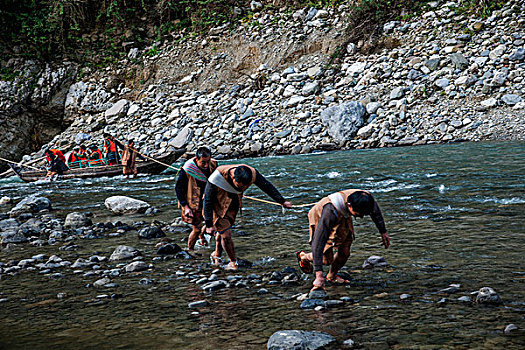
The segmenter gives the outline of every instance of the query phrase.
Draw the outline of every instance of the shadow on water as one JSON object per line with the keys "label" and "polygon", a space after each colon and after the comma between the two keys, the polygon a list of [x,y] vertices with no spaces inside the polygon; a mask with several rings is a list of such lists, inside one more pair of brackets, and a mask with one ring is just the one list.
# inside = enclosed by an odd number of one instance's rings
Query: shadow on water
{"label": "shadow on water", "polygon": [[[29,258],[36,254],[57,255],[70,262],[96,254],[108,257],[118,244],[133,245],[142,251],[146,262],[155,268],[138,274],[124,273],[114,280],[119,286],[110,290],[93,288],[92,283],[100,277],[72,273],[72,269],[62,269],[63,278],[55,278],[37,271],[21,271],[14,276],[3,274],[0,283],[0,348],[26,349],[71,348],[262,349],[274,331],[286,329],[316,330],[330,333],[340,341],[351,338],[365,348],[412,348],[426,345],[430,348],[497,348],[520,349],[525,346],[523,331],[507,336],[502,331],[511,322],[524,329],[525,294],[524,281],[525,143],[473,143],[399,148],[364,150],[241,160],[255,167],[278,187],[285,197],[297,204],[314,202],[336,190],[350,188],[369,189],[380,203],[392,240],[392,247],[385,251],[380,245],[380,238],[370,219],[359,219],[355,222],[357,239],[346,267],[352,277],[350,287],[329,287],[330,298],[350,297],[352,301],[338,307],[321,311],[300,310],[295,295],[309,291],[311,280],[289,287],[268,284],[261,278],[289,266],[296,267],[294,251],[308,249],[307,208],[287,210],[283,215],[279,207],[248,200],[233,234],[239,257],[257,262],[254,268],[236,273],[242,275],[257,274],[248,288],[231,288],[206,295],[188,276],[203,274],[209,276],[213,268],[204,265],[209,250],[201,249],[202,257],[194,261],[155,260],[155,241],[139,241],[133,231],[120,236],[74,241],[80,248],[75,251],[59,251],[57,246],[34,247],[22,245],[0,253],[0,262]],[[150,220],[170,221],[179,214],[174,193],[175,173],[158,176],[142,176],[129,180],[119,177],[111,179],[75,180],[52,183],[26,184],[12,178],[0,181],[0,196],[10,196],[16,202],[30,194],[42,195],[51,199],[57,216],[63,217],[71,211],[91,211],[95,222]],[[155,217],[113,217],[104,208],[104,199],[111,195],[125,195],[145,200],[160,210]],[[484,286],[494,287],[504,301],[504,306],[486,307],[456,300]],[[363,270],[360,265],[369,255],[381,255],[387,259],[390,267],[380,270]],[[438,292],[453,283],[461,283],[460,292],[449,295]],[[188,309],[188,302],[206,299],[211,305],[197,309]],[[253,188],[246,194],[264,198],[260,190]],[[172,234],[171,238],[182,242],[185,234]],[[100,270],[114,268],[116,264],[105,263]],[[399,300],[403,293],[412,295],[407,300]],[[138,283],[145,278],[152,280],[151,284]],[[257,293],[263,287],[269,291],[266,295]],[[220,278],[234,274],[220,271]],[[66,298],[57,298],[57,293],[66,293]]]}

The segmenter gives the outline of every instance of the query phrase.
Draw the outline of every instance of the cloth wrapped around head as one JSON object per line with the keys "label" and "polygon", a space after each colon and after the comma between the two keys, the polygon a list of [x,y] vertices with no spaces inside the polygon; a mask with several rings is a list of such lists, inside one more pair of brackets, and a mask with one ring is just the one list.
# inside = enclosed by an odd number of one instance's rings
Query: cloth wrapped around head
{"label": "cloth wrapped around head", "polygon": [[186,162],[183,166],[183,170],[189,175],[200,181],[206,182],[208,180],[201,169],[197,166],[194,160],[195,159],[193,159],[186,161]]}

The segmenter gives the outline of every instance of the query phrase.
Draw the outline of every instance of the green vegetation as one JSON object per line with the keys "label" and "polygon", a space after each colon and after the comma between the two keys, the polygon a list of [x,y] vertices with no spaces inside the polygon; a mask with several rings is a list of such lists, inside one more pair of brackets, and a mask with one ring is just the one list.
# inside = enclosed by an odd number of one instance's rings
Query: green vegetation
{"label": "green vegetation", "polygon": [[19,74],[19,72],[17,72],[11,69],[7,68],[0,68],[0,81],[14,81],[15,79]]}
{"label": "green vegetation", "polygon": [[454,9],[457,14],[475,14],[484,18],[489,17],[492,13],[492,12],[500,9],[506,5],[507,1],[497,0],[463,0],[459,2],[459,6]]}
{"label": "green vegetation", "polygon": [[[146,54],[154,57],[158,52],[158,48],[152,44],[171,34],[179,40],[198,33],[203,33],[210,28],[228,23],[234,25],[240,21],[250,21],[253,17],[250,8],[250,0],[3,0],[0,9],[0,60],[12,57],[28,57],[49,60],[65,58],[91,64],[100,67],[117,61],[126,55],[131,43],[135,47],[153,46]],[[356,2],[352,0],[279,0],[265,3],[267,8],[272,4],[277,8],[285,7],[291,12],[298,8],[311,7],[322,8],[337,7],[343,4],[350,4],[349,14],[350,22],[347,33],[349,42],[366,41],[372,36],[379,33],[382,24],[393,19],[408,19],[424,10],[429,0],[362,0]],[[498,0],[458,0],[457,13],[475,13],[481,16],[488,16],[493,11],[502,7],[506,1]],[[10,74],[2,72],[2,79],[12,79]]]}

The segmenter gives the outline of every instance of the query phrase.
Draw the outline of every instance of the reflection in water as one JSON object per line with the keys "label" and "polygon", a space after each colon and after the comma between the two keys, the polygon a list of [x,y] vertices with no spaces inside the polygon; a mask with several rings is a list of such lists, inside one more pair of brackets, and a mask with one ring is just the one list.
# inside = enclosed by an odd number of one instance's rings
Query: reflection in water
{"label": "reflection in water", "polygon": [[[374,194],[383,211],[392,242],[390,250],[382,249],[379,235],[370,219],[358,219],[355,225],[357,238],[347,265],[352,277],[350,287],[329,287],[330,298],[351,297],[343,306],[319,312],[300,310],[295,295],[309,291],[312,281],[302,281],[298,286],[286,287],[267,284],[264,277],[287,266],[296,266],[294,251],[308,249],[307,208],[287,210],[285,214],[276,206],[248,201],[233,235],[239,257],[255,262],[254,268],[236,274],[255,274],[246,288],[233,288],[207,295],[196,284],[188,282],[198,276],[210,276],[211,268],[205,266],[207,249],[197,261],[153,260],[155,242],[139,241],[133,232],[116,237],[74,241],[80,248],[75,251],[59,251],[56,246],[35,247],[24,245],[0,254],[0,262],[28,258],[38,253],[55,254],[70,262],[96,254],[108,256],[119,243],[134,246],[144,252],[145,260],[156,268],[139,274],[126,274],[114,279],[119,287],[109,290],[99,290],[91,286],[98,277],[72,273],[71,269],[62,269],[62,278],[54,278],[36,271],[22,271],[16,276],[1,276],[0,285],[0,310],[0,348],[95,348],[262,349],[273,332],[284,329],[327,331],[341,341],[351,338],[368,348],[406,348],[428,344],[438,348],[524,348],[523,332],[516,336],[505,336],[502,329],[512,322],[522,329],[525,299],[524,276],[525,145],[521,143],[475,143],[340,152],[242,160],[256,167],[296,204],[312,203],[336,190],[351,188],[369,189]],[[52,183],[25,184],[15,179],[0,180],[0,195],[13,197],[15,203],[31,193],[50,198],[58,216],[64,217],[70,211],[91,211],[95,222],[150,220],[170,221],[178,214],[174,190],[174,173],[151,177],[75,180]],[[145,200],[161,210],[156,217],[112,217],[102,204],[109,195],[125,195]],[[484,286],[495,288],[505,302],[503,307],[486,307],[455,301]],[[390,265],[387,269],[375,271],[362,270],[360,266],[368,255],[383,255]],[[437,292],[453,283],[461,284],[460,292],[448,296]],[[207,299],[211,306],[197,310],[187,308],[188,302]],[[246,194],[264,198],[263,194],[255,187]],[[101,270],[114,268],[116,264],[101,264]],[[151,278],[152,284],[140,284],[143,278]],[[399,295],[411,294],[409,299],[401,301]],[[184,238],[183,234],[171,235],[177,241]],[[257,293],[263,287],[269,291],[266,295]],[[58,299],[57,293],[66,293],[66,298]]]}

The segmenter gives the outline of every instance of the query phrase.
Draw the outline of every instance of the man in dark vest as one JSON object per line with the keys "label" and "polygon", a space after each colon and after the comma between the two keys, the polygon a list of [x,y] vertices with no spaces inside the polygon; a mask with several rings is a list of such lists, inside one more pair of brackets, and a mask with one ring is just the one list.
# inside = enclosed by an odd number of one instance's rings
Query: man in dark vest
{"label": "man in dark vest", "polygon": [[202,213],[204,192],[208,178],[217,167],[217,161],[211,158],[211,151],[206,147],[201,147],[197,149],[196,156],[186,162],[179,173],[176,185],[176,193],[181,209],[181,217],[183,221],[192,225],[192,232],[188,238],[188,250],[193,250],[197,240],[199,237],[202,245],[208,245],[203,233],[203,217]]}
{"label": "man in dark vest", "polygon": [[249,166],[242,164],[219,166],[208,179],[205,191],[203,209],[206,226],[206,233],[211,234],[216,233],[216,250],[211,254],[211,258],[214,263],[219,264],[223,249],[225,250],[230,260],[227,269],[233,270],[237,270],[237,259],[235,253],[234,245],[231,236],[231,229],[235,222],[236,216],[239,210],[242,206],[242,197],[247,188],[253,184],[257,185],[262,191],[269,195],[272,199],[286,208],[291,208],[292,204],[284,199],[278,190],[255,169]]}
{"label": "man in dark vest", "polygon": [[[322,199],[309,211],[308,215],[310,234],[311,253],[300,252],[296,253],[301,270],[306,273],[312,273],[312,262],[315,275],[312,290],[319,289],[324,289],[325,279],[323,275],[323,264],[331,266],[326,276],[327,281],[338,284],[344,284],[350,282],[337,275],[339,271],[345,264],[349,258],[351,245],[354,239],[354,232],[352,216],[361,218],[369,214],[379,231],[384,247],[389,248],[390,240],[380,208],[371,194],[364,190],[350,189],[334,193]],[[338,250],[334,254],[334,249]]]}

